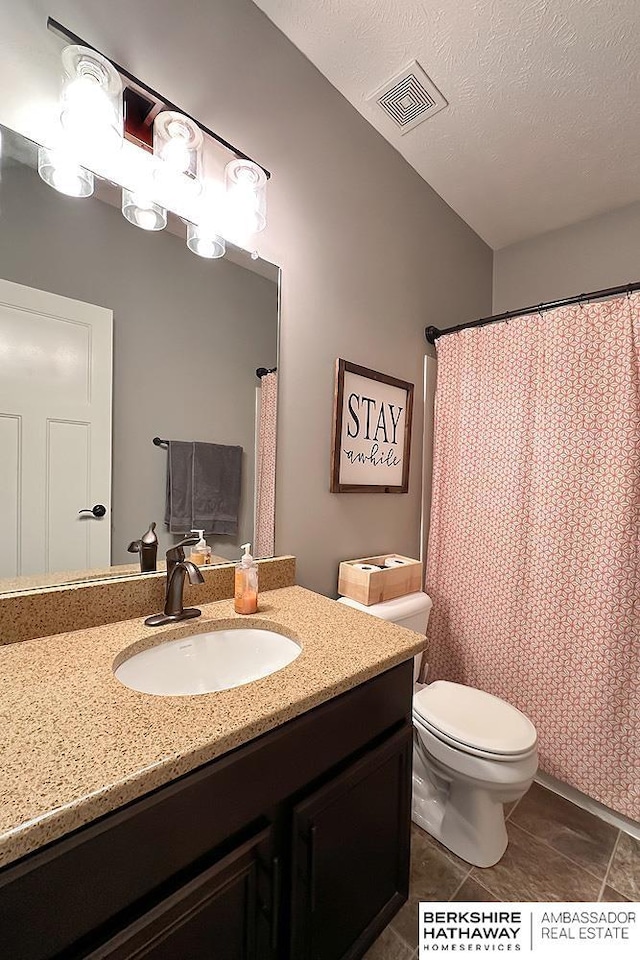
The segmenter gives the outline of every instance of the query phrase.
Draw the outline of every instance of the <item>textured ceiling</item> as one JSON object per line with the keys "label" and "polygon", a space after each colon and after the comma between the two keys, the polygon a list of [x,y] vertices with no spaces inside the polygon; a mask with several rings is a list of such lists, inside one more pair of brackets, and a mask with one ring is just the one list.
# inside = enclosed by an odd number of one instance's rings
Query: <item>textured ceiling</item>
{"label": "textured ceiling", "polygon": [[[639,52],[640,0],[265,0],[254,1],[357,109],[494,249],[640,199],[640,56]],[[403,136],[368,96],[415,57],[449,101],[449,107]]]}

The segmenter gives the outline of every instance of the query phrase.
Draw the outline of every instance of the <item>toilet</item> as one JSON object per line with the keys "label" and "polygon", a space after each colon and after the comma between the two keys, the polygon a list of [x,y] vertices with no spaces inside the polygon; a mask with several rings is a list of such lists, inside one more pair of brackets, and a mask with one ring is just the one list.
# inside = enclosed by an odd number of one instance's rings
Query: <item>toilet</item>
{"label": "toilet", "polygon": [[[499,698],[469,686],[442,680],[426,684],[417,683],[422,659],[420,653],[414,661],[413,723],[414,727],[412,817],[415,823],[468,863],[481,867],[490,867],[499,861],[508,845],[503,806],[520,798],[530,787],[538,765],[536,728],[523,713]],[[424,635],[432,603],[427,594],[419,592],[367,607],[345,596],[339,602]]]}

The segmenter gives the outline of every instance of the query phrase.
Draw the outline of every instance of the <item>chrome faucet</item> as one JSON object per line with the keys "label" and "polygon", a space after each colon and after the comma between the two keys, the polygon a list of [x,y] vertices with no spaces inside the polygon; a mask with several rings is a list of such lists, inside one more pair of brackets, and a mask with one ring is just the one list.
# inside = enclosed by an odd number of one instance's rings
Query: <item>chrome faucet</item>
{"label": "chrome faucet", "polygon": [[204,583],[204,579],[198,567],[192,562],[185,559],[184,547],[194,545],[199,541],[199,536],[192,536],[184,539],[166,552],[167,575],[164,613],[148,617],[144,623],[149,626],[158,626],[200,616],[202,612],[196,608],[183,608],[183,601],[184,583],[187,576],[192,585]]}

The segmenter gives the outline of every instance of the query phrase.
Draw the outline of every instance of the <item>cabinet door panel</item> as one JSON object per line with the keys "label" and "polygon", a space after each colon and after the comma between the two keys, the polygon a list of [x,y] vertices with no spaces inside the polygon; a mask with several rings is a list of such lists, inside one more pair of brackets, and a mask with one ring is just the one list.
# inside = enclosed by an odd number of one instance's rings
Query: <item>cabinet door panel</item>
{"label": "cabinet door panel", "polygon": [[201,874],[88,956],[85,960],[268,960],[271,956],[271,940],[269,906],[272,899],[270,894],[271,830],[266,830]]}
{"label": "cabinet door panel", "polygon": [[361,956],[367,946],[404,901],[408,893],[412,731],[410,725],[405,727],[295,808],[293,822],[292,957],[296,960],[344,960]]}

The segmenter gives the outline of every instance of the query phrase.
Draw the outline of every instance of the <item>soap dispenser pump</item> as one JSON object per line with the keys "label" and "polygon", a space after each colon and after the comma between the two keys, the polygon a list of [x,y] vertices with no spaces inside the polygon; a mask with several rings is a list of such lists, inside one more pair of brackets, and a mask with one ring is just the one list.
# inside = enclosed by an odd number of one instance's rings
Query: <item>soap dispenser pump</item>
{"label": "soap dispenser pump", "polygon": [[257,612],[258,594],[258,566],[250,553],[251,543],[242,545],[244,553],[235,568],[235,583],[234,606],[235,612],[239,614],[252,614]]}

